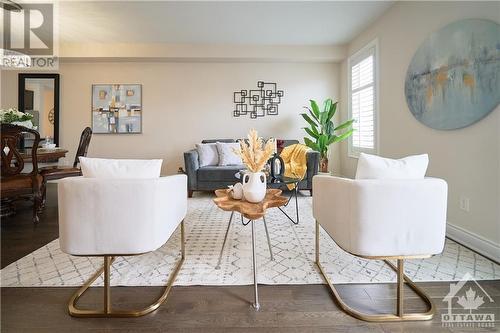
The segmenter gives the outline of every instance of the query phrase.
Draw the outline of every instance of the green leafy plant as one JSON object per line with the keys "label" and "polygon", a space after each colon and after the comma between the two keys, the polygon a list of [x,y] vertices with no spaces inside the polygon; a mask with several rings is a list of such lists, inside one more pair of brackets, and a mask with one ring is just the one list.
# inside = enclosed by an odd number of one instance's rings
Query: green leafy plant
{"label": "green leafy plant", "polygon": [[354,119],[351,119],[335,127],[332,119],[336,112],[338,102],[334,102],[329,98],[324,101],[322,112],[315,100],[310,100],[310,107],[304,107],[309,112],[300,114],[310,126],[303,128],[310,137],[304,137],[305,144],[312,149],[320,153],[321,159],[320,168],[322,172],[328,172],[328,149],[331,144],[345,140],[352,135],[353,131],[352,126]]}
{"label": "green leafy plant", "polygon": [[24,113],[19,111],[15,108],[11,108],[9,109],[1,109],[0,112],[0,122],[5,123],[21,122],[33,119],[33,115],[28,113]]}

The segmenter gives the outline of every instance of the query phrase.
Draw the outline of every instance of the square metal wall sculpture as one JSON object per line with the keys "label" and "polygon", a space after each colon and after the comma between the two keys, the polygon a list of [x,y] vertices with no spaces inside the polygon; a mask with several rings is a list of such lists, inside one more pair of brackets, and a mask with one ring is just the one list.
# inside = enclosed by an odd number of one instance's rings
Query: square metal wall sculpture
{"label": "square metal wall sculpture", "polygon": [[281,102],[281,99],[284,95],[283,90],[277,90],[277,84],[268,82],[257,81],[257,89],[235,91],[233,99],[235,104],[235,108],[233,112],[233,117],[238,117],[242,115],[249,115],[253,120],[266,115],[278,115],[278,106]]}

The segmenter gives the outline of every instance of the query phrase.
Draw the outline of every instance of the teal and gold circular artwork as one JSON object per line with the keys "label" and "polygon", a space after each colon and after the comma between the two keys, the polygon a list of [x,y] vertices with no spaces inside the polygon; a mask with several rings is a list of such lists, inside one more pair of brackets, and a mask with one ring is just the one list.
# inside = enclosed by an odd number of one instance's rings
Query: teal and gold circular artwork
{"label": "teal and gold circular artwork", "polygon": [[425,125],[438,130],[450,130],[466,127],[482,119],[498,106],[500,102],[500,25],[494,21],[479,19],[467,19],[454,22],[431,34],[419,47],[410,64],[406,75],[405,92],[408,107],[415,118]]}

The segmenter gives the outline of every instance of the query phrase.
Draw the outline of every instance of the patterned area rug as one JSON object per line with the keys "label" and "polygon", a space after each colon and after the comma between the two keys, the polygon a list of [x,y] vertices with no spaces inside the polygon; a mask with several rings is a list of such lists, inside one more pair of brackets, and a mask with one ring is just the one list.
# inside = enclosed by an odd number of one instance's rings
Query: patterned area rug
{"label": "patterned area rug", "polygon": [[[234,219],[222,257],[220,268],[216,268],[230,213],[222,211],[215,206],[208,195],[189,200],[189,207],[186,219],[186,240],[187,258],[176,280],[176,285],[247,285],[253,283],[252,270],[251,227],[242,225],[239,217]],[[310,197],[299,197],[300,223],[294,226],[277,208],[268,211],[267,220],[274,256],[271,262],[263,224],[256,222],[258,274],[258,281],[262,284],[319,284],[323,282],[314,264],[314,221],[312,215],[312,201]],[[69,256],[60,251],[59,241],[55,240],[1,270],[1,287],[40,287],[79,286],[102,265],[102,259]],[[407,261],[405,268],[406,274],[416,281],[457,281],[468,271],[476,280],[500,279],[500,266],[448,239],[444,251],[441,255],[427,259]],[[112,285],[139,286],[164,286],[172,267],[180,256],[179,247],[180,233],[178,229],[169,241],[157,251],[140,256],[118,257],[112,267]],[[394,282],[395,274],[382,261],[366,260],[354,257],[344,252],[323,232],[321,236],[321,260],[334,283]],[[295,207],[292,201],[286,209],[293,217]],[[102,280],[98,279],[94,285],[102,285]]]}

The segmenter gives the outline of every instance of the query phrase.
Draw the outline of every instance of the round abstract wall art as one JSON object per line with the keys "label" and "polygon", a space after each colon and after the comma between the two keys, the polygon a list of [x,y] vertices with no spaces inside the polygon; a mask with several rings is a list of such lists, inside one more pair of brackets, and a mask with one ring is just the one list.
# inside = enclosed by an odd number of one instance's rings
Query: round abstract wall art
{"label": "round abstract wall art", "polygon": [[500,25],[493,21],[478,19],[467,19],[454,22],[435,32],[424,41],[415,54],[408,68],[405,85],[405,92],[407,103],[411,112],[417,120],[429,127],[441,130],[448,130],[466,127],[478,121],[495,109],[500,102]]}

